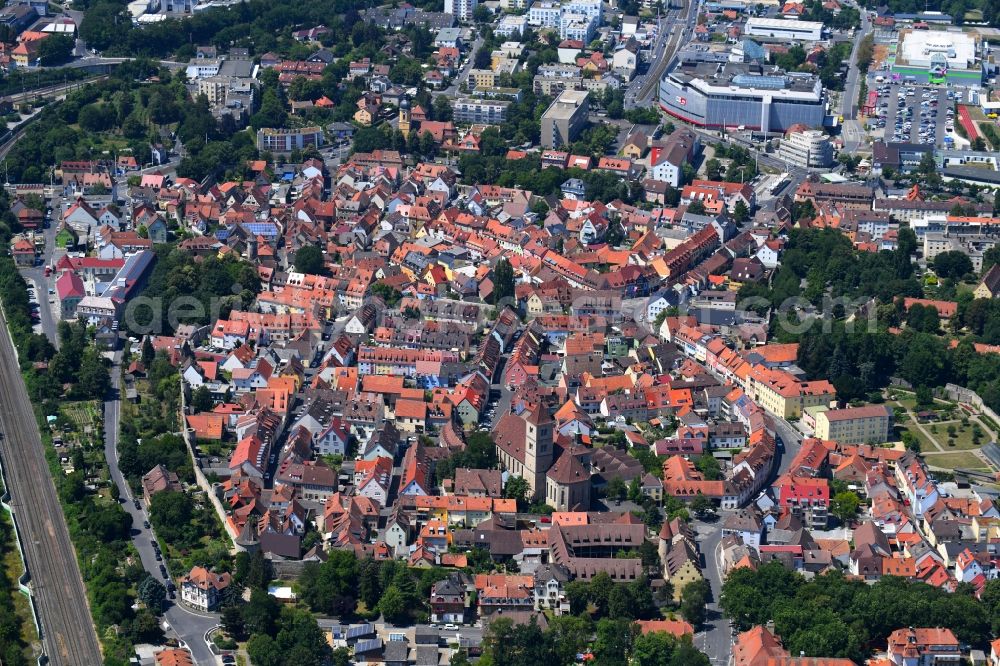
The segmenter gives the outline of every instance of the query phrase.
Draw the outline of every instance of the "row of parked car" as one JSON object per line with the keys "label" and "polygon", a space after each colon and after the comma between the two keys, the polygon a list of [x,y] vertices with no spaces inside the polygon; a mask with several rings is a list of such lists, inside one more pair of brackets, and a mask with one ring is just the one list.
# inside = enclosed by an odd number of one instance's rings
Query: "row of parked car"
{"label": "row of parked car", "polygon": [[[938,89],[907,84],[900,85],[895,91],[896,97],[896,115],[894,119],[887,118],[892,92],[892,85],[885,83],[877,87],[880,115],[874,122],[875,127],[886,128],[889,121],[893,122],[892,141],[928,144],[936,143],[939,118],[939,99],[940,93]],[[945,132],[954,131],[954,110],[949,107],[945,112]],[[952,101],[959,94],[948,90],[947,99]]]}

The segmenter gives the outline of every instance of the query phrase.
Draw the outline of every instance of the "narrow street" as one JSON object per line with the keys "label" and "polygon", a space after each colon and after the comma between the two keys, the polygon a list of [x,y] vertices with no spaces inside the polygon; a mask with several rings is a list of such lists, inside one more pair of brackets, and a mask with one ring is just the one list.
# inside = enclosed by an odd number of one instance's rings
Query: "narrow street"
{"label": "narrow street", "polygon": [[[105,455],[112,478],[119,490],[123,508],[132,516],[132,540],[144,569],[162,583],[166,583],[159,569],[161,562],[156,560],[156,552],[152,545],[155,538],[152,528],[146,529],[143,524],[148,520],[147,509],[139,499],[133,496],[119,468],[117,448],[121,413],[120,393],[121,355],[118,351],[111,372],[112,389],[104,404],[105,444]],[[168,635],[172,633],[190,649],[196,664],[214,664],[218,661],[205,642],[205,633],[218,625],[218,616],[214,614],[205,614],[183,607],[178,600],[172,601],[168,599],[164,617],[170,627]]]}
{"label": "narrow street", "polygon": [[[723,584],[721,558],[722,525],[731,511],[719,510],[718,519],[710,522],[696,520],[693,525],[704,566],[703,573],[711,585],[712,599],[707,605],[707,618],[705,627],[695,635],[695,645],[708,656],[714,666],[728,666],[731,662],[734,637],[732,624],[723,615],[719,604]],[[790,422],[772,416],[777,440],[777,462],[771,475],[764,487],[768,488],[774,480],[787,471],[791,462],[799,450],[803,436]]]}
{"label": "narrow street", "polygon": [[714,666],[727,666],[731,661],[733,639],[732,626],[729,620],[723,616],[720,602],[722,587],[721,552],[722,526],[728,512],[720,511],[718,519],[713,522],[697,521],[694,527],[698,538],[698,543],[704,562],[704,575],[711,585],[712,597],[707,606],[707,617],[704,629],[695,635],[695,646],[708,656]]}

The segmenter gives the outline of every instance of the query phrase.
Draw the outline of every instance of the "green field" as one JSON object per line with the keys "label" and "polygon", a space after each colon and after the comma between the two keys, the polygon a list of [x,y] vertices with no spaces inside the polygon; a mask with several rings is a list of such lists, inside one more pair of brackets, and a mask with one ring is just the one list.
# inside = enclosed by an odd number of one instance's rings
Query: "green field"
{"label": "green field", "polygon": [[902,429],[911,433],[916,438],[920,445],[920,452],[933,452],[938,450],[916,426],[911,425]]}
{"label": "green field", "polygon": [[974,469],[980,469],[984,470],[988,468],[984,462],[973,454],[969,452],[959,452],[925,456],[924,459],[928,466],[941,469],[952,470],[957,468]]}

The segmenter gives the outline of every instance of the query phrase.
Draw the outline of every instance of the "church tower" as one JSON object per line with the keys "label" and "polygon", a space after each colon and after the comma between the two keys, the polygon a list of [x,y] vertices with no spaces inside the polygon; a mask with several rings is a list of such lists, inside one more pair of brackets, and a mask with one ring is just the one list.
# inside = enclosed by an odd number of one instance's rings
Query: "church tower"
{"label": "church tower", "polygon": [[554,421],[547,408],[540,404],[535,406],[524,415],[525,423],[525,476],[531,486],[533,498],[538,499],[543,497],[546,487],[545,476],[553,461],[553,439]]}
{"label": "church tower", "polygon": [[411,114],[410,103],[407,97],[403,97],[400,101],[399,107],[398,128],[404,137],[408,138],[411,128]]}

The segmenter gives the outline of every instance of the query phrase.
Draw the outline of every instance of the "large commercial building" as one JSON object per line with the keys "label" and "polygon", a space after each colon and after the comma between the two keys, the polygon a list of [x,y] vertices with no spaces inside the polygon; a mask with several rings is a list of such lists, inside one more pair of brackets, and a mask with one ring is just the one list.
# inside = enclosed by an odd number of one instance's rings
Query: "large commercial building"
{"label": "large commercial building", "polygon": [[744,32],[748,36],[780,41],[820,41],[822,37],[823,24],[819,22],[766,18],[759,17],[752,17],[747,21]]}
{"label": "large commercial building", "polygon": [[778,151],[778,156],[789,164],[805,168],[825,168],[833,164],[833,148],[827,135],[821,130],[791,131],[782,141]]}
{"label": "large commercial building", "polygon": [[686,122],[705,128],[741,127],[757,131],[784,132],[798,123],[811,128],[823,126],[825,112],[825,100],[821,80],[811,73],[788,73],[775,69],[765,69],[756,64],[684,61],[670,70],[660,82],[659,102],[665,112]]}
{"label": "large commercial building", "polygon": [[541,117],[541,143],[544,148],[557,148],[570,143],[574,140],[583,128],[586,122],[588,113],[588,91],[563,90]]}
{"label": "large commercial building", "polygon": [[816,415],[815,437],[825,440],[834,440],[845,445],[859,445],[869,443],[879,444],[888,441],[891,425],[891,410],[884,405],[870,405],[861,407],[820,411]]}
{"label": "large commercial building", "polygon": [[915,30],[903,31],[900,36],[895,61],[892,68],[893,73],[907,80],[919,82],[946,83],[977,86],[982,83],[983,73],[979,58],[980,41],[978,37],[968,32]]}
{"label": "large commercial building", "polygon": [[322,128],[315,126],[310,126],[296,129],[260,128],[257,133],[257,147],[261,152],[284,153],[289,153],[294,150],[300,150],[306,147],[323,145],[324,137]]}

